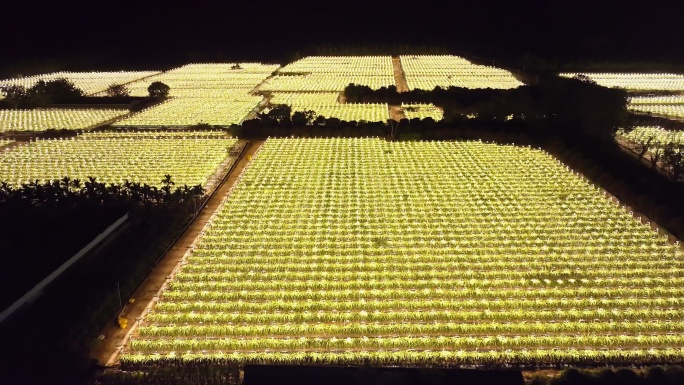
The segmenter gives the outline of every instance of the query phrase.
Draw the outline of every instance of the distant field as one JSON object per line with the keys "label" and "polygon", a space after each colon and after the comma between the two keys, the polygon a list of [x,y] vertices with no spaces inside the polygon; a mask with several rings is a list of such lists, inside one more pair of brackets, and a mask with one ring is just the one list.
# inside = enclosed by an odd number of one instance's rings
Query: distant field
{"label": "distant field", "polygon": [[233,68],[237,63],[206,63],[204,64],[189,64],[129,85],[132,96],[147,96],[147,87],[153,82],[160,81],[169,86],[171,99],[161,104],[153,106],[116,123],[116,127],[158,127],[162,126],[179,127],[194,125],[201,123],[222,126],[241,123],[264,98],[252,95],[251,91],[280,66],[255,63],[239,63],[240,68]]}
{"label": "distant field", "polygon": [[247,116],[264,98],[245,94],[243,95],[221,96],[215,96],[208,99],[191,97],[177,97],[146,109],[127,118],[118,121],[112,125],[118,127],[182,127],[196,125],[201,123],[222,126],[229,126],[233,124],[240,124]]}
{"label": "distant field", "polygon": [[[123,71],[119,72],[57,72],[20,78],[10,79],[0,81],[0,86],[9,85],[20,85],[29,88],[33,86],[40,80],[49,81],[64,78],[74,83],[76,87],[84,91],[87,95],[91,95],[99,93],[107,89],[113,84],[124,84],[157,74],[159,71]],[[147,91],[145,94],[140,96],[147,96]]]}
{"label": "distant field", "polygon": [[[635,91],[657,91],[684,91],[684,75],[667,73],[582,73],[600,85],[611,88],[615,87]],[[560,76],[567,77],[575,77],[578,73],[561,73]]]}
{"label": "distant field", "polygon": [[279,70],[280,74],[269,80],[261,89],[265,91],[308,92],[312,91],[327,92],[341,92],[350,83],[366,85],[374,89],[394,85],[393,66],[391,56],[311,56],[291,63]]}
{"label": "distant field", "polygon": [[221,133],[212,133],[196,132],[192,133],[133,135],[123,133],[94,133],[70,139],[54,139],[38,140],[14,147],[0,154],[0,181],[16,186],[38,180],[42,182],[68,177],[86,182],[88,176],[96,177],[99,182],[120,184],[125,180],[161,187],[164,176],[170,174],[177,186],[202,184],[206,185],[221,163],[229,157],[229,151],[237,140],[227,138]]}
{"label": "distant field", "polygon": [[278,68],[278,65],[272,65],[256,63],[240,63],[240,69],[232,69],[235,63],[201,63],[182,66],[138,82],[133,83],[128,86],[133,96],[144,96],[148,94],[147,88],[152,82],[161,81],[170,87],[170,97],[194,97],[209,98],[217,95],[246,94]]}
{"label": "distant field", "polygon": [[[406,75],[406,80],[412,88],[432,89],[436,86],[478,88],[513,88],[522,84],[509,72],[499,68],[476,65],[458,56],[406,56],[401,58],[403,65],[388,56],[310,56],[281,67],[274,64],[248,63],[192,63],[163,72],[113,72],[53,73],[3,81],[0,84],[19,84],[29,87],[40,79],[49,80],[65,77],[89,95],[102,96],[110,85],[123,84],[133,97],[147,96],[150,83],[162,82],[170,87],[169,100],[116,121],[113,125],[117,127],[181,127],[202,124],[228,126],[241,123],[258,111],[266,101],[262,95],[270,98],[270,105],[284,103],[292,106],[293,112],[310,110],[321,116],[349,121],[386,122],[391,116],[388,104],[347,104],[341,95],[350,82],[376,89],[393,86]],[[50,128],[83,129],[96,126],[127,114],[124,109],[116,113],[105,110],[60,110],[0,111],[0,131],[43,131]],[[433,106],[423,105],[404,111],[407,118],[431,117],[439,121],[443,113]]]}
{"label": "distant field", "polygon": [[146,362],[178,357],[189,359],[211,358],[233,362],[426,365],[530,363],[537,365],[584,363],[633,363],[681,361],[684,356],[684,288],[684,253],[603,195],[601,191],[540,150],[475,142],[389,142],[379,139],[279,139],[266,142],[147,316],[135,331],[121,359],[125,362]]}
{"label": "distant field", "polygon": [[500,89],[515,88],[523,84],[513,76],[510,72],[500,68],[474,64],[462,57],[447,55],[438,56],[430,55],[407,55],[400,58],[407,82],[410,89],[416,89],[431,90],[438,86],[446,89],[451,86],[475,89],[480,88],[489,88]]}

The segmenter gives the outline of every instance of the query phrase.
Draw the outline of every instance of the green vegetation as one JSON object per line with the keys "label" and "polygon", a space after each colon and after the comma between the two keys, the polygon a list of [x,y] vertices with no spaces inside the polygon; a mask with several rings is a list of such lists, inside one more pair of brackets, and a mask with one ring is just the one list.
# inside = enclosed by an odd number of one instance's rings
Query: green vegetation
{"label": "green vegetation", "polygon": [[680,360],[684,356],[683,315],[678,308],[684,269],[681,250],[632,217],[626,209],[610,201],[603,193],[540,150],[475,142],[388,142],[378,139],[268,139],[195,248],[132,339],[122,360],[131,365],[147,365],[168,360],[210,359],[231,363],[329,364],[422,365],[524,365],[660,363]]}

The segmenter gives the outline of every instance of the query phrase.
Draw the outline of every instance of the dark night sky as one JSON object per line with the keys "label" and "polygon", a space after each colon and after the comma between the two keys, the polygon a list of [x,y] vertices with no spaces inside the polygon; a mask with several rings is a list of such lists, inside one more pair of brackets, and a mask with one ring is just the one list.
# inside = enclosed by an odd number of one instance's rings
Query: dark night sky
{"label": "dark night sky", "polygon": [[682,14],[676,1],[593,0],[561,1],[422,0],[406,1],[402,0],[284,1],[181,1],[172,6],[170,1],[53,1],[15,1],[3,5],[3,16],[0,25],[0,50],[3,63],[52,58],[65,60],[116,61],[135,63],[155,63],[196,59],[282,58],[287,54],[313,45],[328,44],[374,45],[387,44],[439,45],[488,57],[518,56],[525,52],[533,52],[545,57],[676,59],[684,58],[684,30],[678,24]]}

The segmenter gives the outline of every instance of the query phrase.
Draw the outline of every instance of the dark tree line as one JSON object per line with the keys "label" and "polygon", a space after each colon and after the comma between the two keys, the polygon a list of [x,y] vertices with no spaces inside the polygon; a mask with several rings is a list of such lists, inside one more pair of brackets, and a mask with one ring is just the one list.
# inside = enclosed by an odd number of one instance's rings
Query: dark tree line
{"label": "dark tree line", "polygon": [[72,98],[78,98],[84,96],[84,92],[78,88],[68,79],[63,78],[50,81],[39,80],[34,86],[29,88],[19,85],[11,85],[0,87],[0,91],[5,97],[4,103],[12,108],[18,108],[25,109],[41,107],[56,103],[57,101]]}
{"label": "dark tree line", "polygon": [[145,205],[179,205],[202,197],[206,190],[201,185],[176,187],[170,175],[166,175],[161,182],[161,187],[152,186],[145,183],[125,181],[121,184],[98,182],[95,177],[89,177],[84,181],[67,177],[41,183],[37,180],[14,187],[5,182],[0,183],[0,204],[17,205],[29,205],[37,207],[65,207],[87,205],[106,205],[120,203],[129,203]]}
{"label": "dark tree line", "polygon": [[171,87],[159,81],[150,84],[147,97],[131,97],[129,89],[125,85],[117,84],[111,84],[105,92],[106,96],[86,96],[84,91],[76,87],[73,82],[65,78],[49,81],[39,80],[35,85],[29,88],[19,85],[0,86],[0,93],[4,95],[5,99],[0,101],[0,109],[30,109],[47,107],[56,104],[129,104],[129,110],[136,112],[167,99]]}
{"label": "dark tree line", "polygon": [[394,86],[373,90],[368,87],[351,84],[345,89],[345,96],[348,103],[386,103],[390,104],[431,103],[442,108],[445,122],[462,121],[467,115],[475,115],[479,118],[494,121],[517,119],[542,128],[564,134],[579,135],[605,142],[612,141],[615,133],[618,129],[629,125],[629,115],[627,109],[627,93],[623,90],[602,87],[585,78],[566,79],[555,76],[542,76],[536,84],[523,86],[513,89],[470,89],[455,87],[444,88],[438,87],[432,90],[415,90],[399,93]]}

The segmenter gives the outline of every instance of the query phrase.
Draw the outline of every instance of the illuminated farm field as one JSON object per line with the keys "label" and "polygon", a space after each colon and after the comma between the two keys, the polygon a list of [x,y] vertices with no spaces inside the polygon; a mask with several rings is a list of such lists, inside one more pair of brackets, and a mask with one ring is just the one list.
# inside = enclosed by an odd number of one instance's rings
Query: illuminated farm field
{"label": "illuminated farm field", "polygon": [[653,147],[663,147],[672,144],[684,144],[684,131],[669,131],[660,127],[654,126],[637,126],[627,134],[622,130],[617,132],[616,137],[626,142],[633,143],[633,144],[646,143]]}
{"label": "illuminated farm field", "polygon": [[[627,90],[642,91],[654,90],[667,91],[680,91],[684,90],[684,75],[671,73],[584,73],[580,75],[587,76],[601,86],[612,88],[622,88]],[[561,73],[560,76],[570,78],[575,77],[578,73]]]}
{"label": "illuminated farm field", "polygon": [[161,187],[164,176],[169,173],[178,187],[208,184],[220,165],[229,158],[229,151],[238,140],[226,138],[224,133],[183,132],[174,134],[170,133],[155,134],[125,133],[93,133],[70,139],[53,139],[37,140],[17,146],[0,153],[0,180],[16,187],[37,180],[44,182],[62,178],[66,176],[86,182],[88,177],[96,177],[98,182],[119,184],[126,180]]}
{"label": "illuminated farm field", "polygon": [[129,110],[107,109],[35,109],[33,110],[0,110],[0,132],[15,131],[43,131],[49,129],[87,129],[122,116],[127,114]]}
{"label": "illuminated farm field", "polygon": [[153,106],[113,124],[116,127],[185,127],[202,123],[213,125],[227,126],[241,123],[250,112],[262,101],[261,97],[248,95],[244,93],[207,99],[203,98],[181,97],[173,98],[161,104]]}
{"label": "illuminated farm field", "polygon": [[120,360],[141,363],[170,358],[198,359],[211,358],[228,362],[425,365],[532,363],[538,365],[562,363],[633,363],[679,361],[684,357],[684,253],[558,161],[540,150],[475,142],[389,142],[379,139],[268,139],[153,306],[133,332]]}

